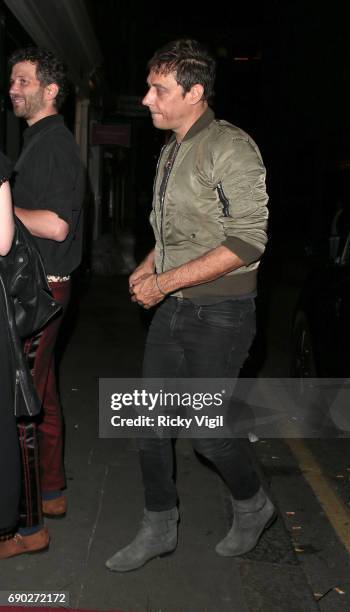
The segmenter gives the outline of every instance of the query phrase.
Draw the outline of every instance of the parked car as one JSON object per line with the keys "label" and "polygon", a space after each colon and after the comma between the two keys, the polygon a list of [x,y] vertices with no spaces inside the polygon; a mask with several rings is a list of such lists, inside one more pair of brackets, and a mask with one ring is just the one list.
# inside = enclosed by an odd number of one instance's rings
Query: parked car
{"label": "parked car", "polygon": [[327,248],[311,257],[310,272],[302,288],[293,317],[291,351],[291,376],[299,378],[315,377],[336,378],[347,378],[350,373],[350,160],[338,164],[330,191],[333,199],[331,213],[329,217],[327,236],[325,242]]}

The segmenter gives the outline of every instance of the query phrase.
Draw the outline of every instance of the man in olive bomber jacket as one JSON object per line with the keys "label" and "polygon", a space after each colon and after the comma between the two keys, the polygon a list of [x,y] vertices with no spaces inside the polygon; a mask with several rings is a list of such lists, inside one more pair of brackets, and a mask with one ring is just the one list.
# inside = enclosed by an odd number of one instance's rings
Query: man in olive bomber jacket
{"label": "man in olive bomber jacket", "polygon": [[[158,304],[147,337],[143,370],[143,378],[236,378],[246,358],[255,334],[255,305],[257,268],[266,243],[267,205],[265,170],[258,147],[245,132],[225,121],[216,120],[208,102],[214,91],[215,62],[205,48],[195,40],[180,40],[170,43],[155,53],[149,63],[148,90],[142,102],[149,109],[155,128],[174,132],[160,155],[155,180],[151,222],[155,237],[155,247],[129,277],[131,300],[148,309]],[[162,437],[139,439],[139,454],[145,494],[145,507],[141,527],[130,544],[115,553],[106,563],[109,570],[121,572],[137,569],[153,558],[174,551],[177,545],[178,501],[175,482],[171,439]],[[220,556],[239,556],[254,548],[264,530],[275,517],[275,508],[261,486],[244,441],[233,437],[204,439],[199,437],[191,440],[195,450],[215,465],[230,490],[234,515],[232,528],[215,549]]]}

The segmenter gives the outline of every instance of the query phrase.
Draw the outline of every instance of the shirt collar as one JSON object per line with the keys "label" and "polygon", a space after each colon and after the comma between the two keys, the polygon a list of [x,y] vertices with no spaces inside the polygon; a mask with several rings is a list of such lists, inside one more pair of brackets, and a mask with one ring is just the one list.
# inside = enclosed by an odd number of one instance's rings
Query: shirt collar
{"label": "shirt collar", "polygon": [[64,122],[63,116],[58,114],[53,114],[55,115],[50,115],[41,119],[25,129],[23,133],[23,139],[25,143],[32,138],[36,134],[46,127],[56,124],[60,124]]}

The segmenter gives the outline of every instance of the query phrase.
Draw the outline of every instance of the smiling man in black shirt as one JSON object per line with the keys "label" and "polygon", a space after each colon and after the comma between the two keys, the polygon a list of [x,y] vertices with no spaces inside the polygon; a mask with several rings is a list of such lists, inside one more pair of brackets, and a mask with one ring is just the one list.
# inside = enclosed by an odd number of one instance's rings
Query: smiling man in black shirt
{"label": "smiling man in black shirt", "polygon": [[[80,265],[82,248],[82,206],[85,184],[85,174],[77,146],[71,133],[64,125],[63,117],[57,113],[67,93],[66,70],[61,61],[50,51],[31,47],[14,52],[10,59],[11,71],[10,95],[15,115],[24,119],[28,126],[24,133],[23,149],[15,168],[13,191],[15,213],[33,235],[41,254],[53,296],[66,308],[70,294],[70,274]],[[43,527],[42,514],[56,518],[64,516],[66,511],[66,500],[61,491],[65,486],[62,445],[62,416],[55,378],[54,350],[62,316],[51,321],[41,333],[27,342],[25,349],[29,359],[36,388],[42,403],[42,414],[38,426],[42,507],[38,507],[34,472],[24,470],[26,518],[19,531],[12,540],[0,544],[7,545],[0,552],[2,558],[42,549],[48,546],[49,540],[47,529]],[[27,452],[25,436],[20,435],[23,453]]]}
{"label": "smiling man in black shirt", "polygon": [[65,126],[61,115],[55,114],[44,118],[27,128],[23,137],[23,164],[19,158],[19,166],[14,185],[14,197],[17,215],[34,236],[44,262],[46,271],[49,276],[67,276],[80,264],[82,241],[82,221],[81,208],[84,191],[84,176],[78,148],[71,133]]}

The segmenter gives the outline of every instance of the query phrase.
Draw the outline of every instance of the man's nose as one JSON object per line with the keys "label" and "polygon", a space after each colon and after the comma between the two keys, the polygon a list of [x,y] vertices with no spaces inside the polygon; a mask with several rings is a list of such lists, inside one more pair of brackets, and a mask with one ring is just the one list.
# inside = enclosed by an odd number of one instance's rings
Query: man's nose
{"label": "man's nose", "polygon": [[151,91],[148,91],[142,100],[142,105],[146,106],[150,106],[151,104],[152,96]]}
{"label": "man's nose", "polygon": [[11,94],[16,93],[18,91],[18,87],[15,82],[13,82],[10,84],[9,93]]}

